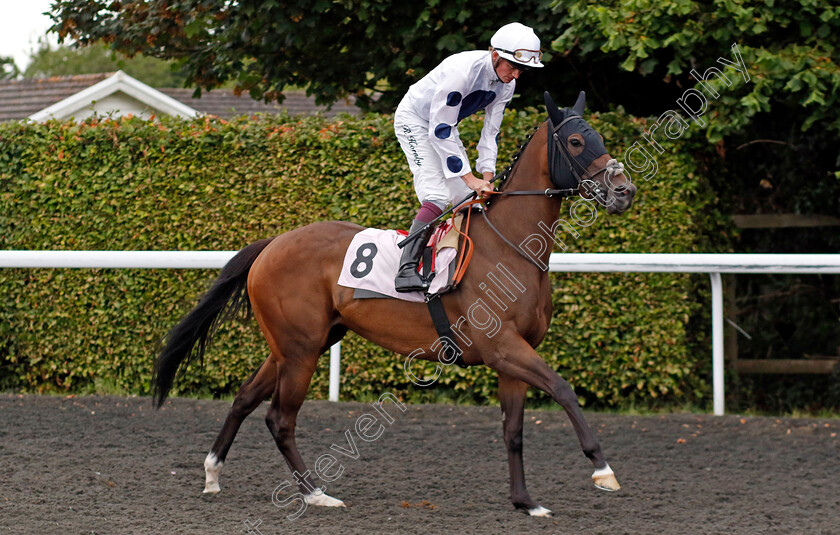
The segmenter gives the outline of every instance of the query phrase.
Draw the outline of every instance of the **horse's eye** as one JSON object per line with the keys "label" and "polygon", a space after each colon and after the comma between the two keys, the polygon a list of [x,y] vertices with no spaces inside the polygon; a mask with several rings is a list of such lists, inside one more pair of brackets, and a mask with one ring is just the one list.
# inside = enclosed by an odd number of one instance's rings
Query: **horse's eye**
{"label": "horse's eye", "polygon": [[582,145],[581,141],[580,140],[576,138],[572,138],[569,143],[573,146],[577,147]]}

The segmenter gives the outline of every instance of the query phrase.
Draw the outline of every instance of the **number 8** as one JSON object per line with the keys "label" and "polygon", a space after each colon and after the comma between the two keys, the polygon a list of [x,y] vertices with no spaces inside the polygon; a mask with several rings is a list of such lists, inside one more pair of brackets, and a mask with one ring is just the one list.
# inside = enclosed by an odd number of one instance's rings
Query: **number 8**
{"label": "number 8", "polygon": [[368,242],[359,247],[356,258],[350,267],[350,273],[357,278],[362,278],[369,274],[373,267],[372,261],[378,252],[378,249],[374,243]]}

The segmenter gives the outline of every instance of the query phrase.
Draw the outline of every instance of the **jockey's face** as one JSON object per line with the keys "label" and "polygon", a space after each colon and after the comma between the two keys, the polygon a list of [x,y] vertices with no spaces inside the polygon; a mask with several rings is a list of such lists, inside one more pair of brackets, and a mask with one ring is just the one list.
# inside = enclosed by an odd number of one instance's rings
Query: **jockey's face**
{"label": "jockey's face", "polygon": [[503,83],[508,83],[515,79],[517,79],[526,68],[500,57],[498,53],[494,51],[492,54],[492,60],[496,74]]}

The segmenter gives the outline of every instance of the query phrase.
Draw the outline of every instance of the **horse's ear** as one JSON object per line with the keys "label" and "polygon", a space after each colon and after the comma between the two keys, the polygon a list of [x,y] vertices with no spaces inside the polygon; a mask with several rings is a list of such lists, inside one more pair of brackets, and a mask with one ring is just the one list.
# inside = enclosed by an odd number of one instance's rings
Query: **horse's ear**
{"label": "horse's ear", "polygon": [[558,125],[563,121],[564,116],[564,112],[557,107],[549,93],[545,90],[544,97],[545,105],[549,116],[553,124]]}
{"label": "horse's ear", "polygon": [[572,109],[575,113],[582,117],[583,117],[585,106],[585,91],[581,91],[578,96],[577,100]]}

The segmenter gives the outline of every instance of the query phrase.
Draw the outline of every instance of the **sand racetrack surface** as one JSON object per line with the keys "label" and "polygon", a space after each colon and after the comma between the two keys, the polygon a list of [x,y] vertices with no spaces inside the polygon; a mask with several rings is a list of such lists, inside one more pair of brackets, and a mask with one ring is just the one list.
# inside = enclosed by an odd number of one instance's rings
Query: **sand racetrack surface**
{"label": "sand racetrack surface", "polygon": [[[377,439],[365,443],[355,434],[355,421],[365,412],[376,414],[367,403],[305,402],[298,423],[298,444],[309,467],[324,453],[334,453],[345,470],[327,485],[327,493],[345,501],[348,508],[308,507],[296,521],[286,518],[298,510],[297,501],[282,507],[271,502],[273,493],[279,504],[293,495],[292,478],[263,421],[268,405],[264,403],[243,425],[220,476],[221,494],[203,496],[203,462],[230,404],[222,401],[173,399],[161,411],[153,411],[149,398],[24,396],[0,394],[0,534],[251,534],[485,534],[582,534],[840,534],[840,420],[691,415],[638,416],[586,413],[623,488],[614,494],[600,491],[590,483],[591,464],[584,458],[564,411],[527,411],[524,442],[527,481],[533,498],[554,512],[554,518],[532,518],[514,510],[508,500],[508,474],[499,407],[407,406]],[[353,459],[329,448],[349,446],[345,431],[352,433],[359,458]]]}

